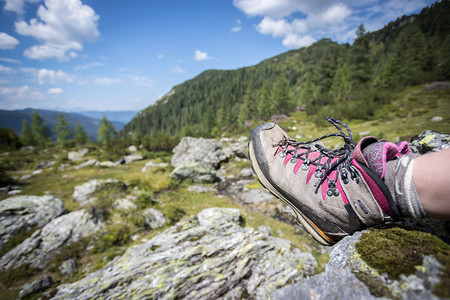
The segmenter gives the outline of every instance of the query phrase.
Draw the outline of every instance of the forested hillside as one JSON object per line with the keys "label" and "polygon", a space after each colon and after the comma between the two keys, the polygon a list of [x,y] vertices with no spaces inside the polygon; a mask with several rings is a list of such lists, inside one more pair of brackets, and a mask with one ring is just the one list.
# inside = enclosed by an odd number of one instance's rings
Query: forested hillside
{"label": "forested hillside", "polygon": [[309,47],[293,50],[263,61],[257,65],[234,70],[208,70],[198,76],[175,87],[153,105],[140,112],[123,130],[123,134],[134,138],[153,137],[160,135],[180,136],[189,135],[207,136],[229,131],[239,130],[251,121],[267,120],[273,114],[287,114],[300,108],[305,110],[310,117],[318,122],[324,115],[331,115],[340,119],[359,119],[368,120],[374,118],[374,112],[379,106],[390,102],[395,92],[401,91],[405,87],[435,81],[449,80],[450,70],[450,1],[444,0],[424,9],[419,15],[405,16],[390,23],[377,32],[367,33],[362,25],[358,28],[357,37],[353,45],[336,43],[328,39],[321,40]]}

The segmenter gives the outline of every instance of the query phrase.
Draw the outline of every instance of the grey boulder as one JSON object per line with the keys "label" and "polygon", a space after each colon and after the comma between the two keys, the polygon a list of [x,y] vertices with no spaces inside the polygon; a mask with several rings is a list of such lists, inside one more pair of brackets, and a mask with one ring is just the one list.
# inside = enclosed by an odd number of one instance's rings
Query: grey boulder
{"label": "grey boulder", "polygon": [[188,137],[183,137],[180,142],[173,150],[173,154],[172,158],[171,163],[175,168],[186,162],[193,163],[203,163],[209,165],[214,168],[218,169],[221,163],[229,158],[230,154],[222,150],[221,144],[217,141],[213,139],[209,139]]}
{"label": "grey boulder", "polygon": [[97,193],[102,190],[107,189],[114,188],[120,191],[127,191],[127,185],[121,181],[112,179],[102,180],[93,179],[81,185],[74,187],[74,191],[72,196],[75,201],[83,203],[91,203],[95,201]]}
{"label": "grey boulder", "polygon": [[49,222],[64,213],[65,209],[61,200],[52,196],[16,196],[0,201],[0,250],[13,237],[22,232],[26,232],[34,228],[41,228]]}
{"label": "grey boulder", "polygon": [[46,225],[40,230],[35,231],[32,235],[15,248],[10,251],[0,258],[0,271],[25,265],[39,268],[43,268],[48,261],[65,247],[71,243],[79,241],[81,238],[91,236],[103,227],[103,222],[98,218],[96,214],[85,210],[78,210],[59,217],[55,219]]}
{"label": "grey boulder", "polygon": [[267,299],[272,292],[290,282],[294,284],[315,273],[316,262],[312,255],[293,248],[289,241],[272,237],[248,227],[244,228],[239,225],[240,211],[236,209],[220,208],[210,208],[202,211],[196,217],[183,220],[145,243],[131,247],[122,256],[115,259],[103,268],[74,283],[60,285],[54,299],[93,299],[98,298],[111,299],[115,298],[126,299],[239,299],[250,295],[254,299]]}

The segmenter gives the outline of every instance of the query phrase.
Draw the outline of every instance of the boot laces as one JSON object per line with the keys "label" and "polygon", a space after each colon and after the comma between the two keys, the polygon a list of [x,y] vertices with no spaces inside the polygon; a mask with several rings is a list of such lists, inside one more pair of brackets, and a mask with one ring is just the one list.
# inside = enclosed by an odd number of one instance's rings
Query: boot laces
{"label": "boot laces", "polygon": [[[301,142],[285,137],[279,143],[272,145],[278,150],[280,146],[283,150],[278,155],[283,158],[292,153],[291,163],[296,163],[299,159],[303,161],[301,168],[304,172],[308,170],[310,165],[316,165],[316,170],[313,176],[318,179],[314,185],[316,188],[315,193],[317,193],[319,188],[324,181],[328,178],[328,187],[327,194],[330,196],[339,196],[339,192],[337,189],[337,183],[338,176],[341,176],[341,180],[346,185],[349,181],[348,173],[351,179],[359,183],[359,176],[352,164],[351,164],[353,152],[356,146],[352,138],[352,132],[348,125],[331,117],[327,117],[326,120],[336,127],[339,132],[335,133],[331,133],[306,142]],[[315,144],[315,150],[310,146],[319,141],[330,137],[341,137],[344,141],[344,146],[340,148],[332,150],[325,147],[319,144]],[[309,155],[312,151],[319,151],[319,156],[314,159],[309,159]],[[330,179],[329,176],[333,171],[337,171],[335,179]],[[324,157],[328,157],[324,164],[321,163]],[[299,150],[307,150],[299,152]],[[331,161],[336,158],[334,162]]]}

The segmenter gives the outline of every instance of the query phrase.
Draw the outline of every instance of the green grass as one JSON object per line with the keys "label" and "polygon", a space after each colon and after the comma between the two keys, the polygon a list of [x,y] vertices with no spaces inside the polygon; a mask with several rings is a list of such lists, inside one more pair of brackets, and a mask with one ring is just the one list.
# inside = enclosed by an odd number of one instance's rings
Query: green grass
{"label": "green grass", "polygon": [[[174,168],[170,166],[171,152],[145,152],[145,160],[110,168],[91,166],[76,170],[71,165],[62,171],[58,168],[62,163],[76,165],[68,161],[65,154],[54,148],[49,151],[23,152],[16,151],[7,156],[0,156],[0,164],[9,177],[30,174],[41,161],[57,161],[55,165],[25,182],[19,182],[23,195],[41,195],[49,193],[61,199],[68,211],[80,210],[80,204],[72,199],[74,187],[93,179],[118,179],[128,184],[128,194],[136,192],[138,209],[127,212],[118,212],[110,209],[104,221],[106,225],[101,234],[89,240],[73,244],[59,254],[38,274],[49,274],[54,279],[55,285],[76,280],[86,275],[82,270],[88,268],[90,272],[99,269],[114,257],[123,253],[129,246],[140,243],[142,239],[150,239],[183,218],[194,216],[204,209],[212,207],[238,208],[241,212],[242,225],[256,229],[261,225],[271,227],[274,237],[281,237],[290,241],[292,246],[313,254],[318,263],[317,272],[323,271],[329,259],[328,253],[304,231],[297,232],[293,226],[274,219],[256,211],[247,211],[245,207],[224,196],[217,196],[214,192],[198,193],[188,191],[189,181],[179,183],[170,179],[169,174]],[[396,141],[398,139],[409,139],[427,129],[450,132],[450,91],[436,91],[424,92],[421,86],[408,88],[394,96],[390,103],[379,108],[374,113],[376,118],[370,121],[352,120],[343,120],[351,127],[355,143],[365,134]],[[314,123],[314,117],[307,116],[305,112],[296,112],[280,124],[293,139],[300,135],[299,140],[308,140],[337,130],[332,125],[318,126]],[[15,298],[22,284],[31,280],[38,275],[21,270],[9,270],[0,280],[0,294]],[[162,228],[151,230],[145,224],[142,213],[149,206],[161,211],[168,220]],[[63,260],[70,256],[75,257],[79,272],[72,278],[63,278],[57,267]],[[239,177],[241,169],[250,167],[250,161],[236,161],[233,156],[223,166],[229,176]],[[105,205],[110,205],[113,199],[124,192],[110,191],[99,195]],[[169,167],[149,167],[145,173],[140,171],[151,158],[155,163],[168,162]],[[109,156],[96,147],[86,158],[105,159]],[[328,139],[324,145],[331,148],[344,145],[340,139]],[[251,189],[262,187],[256,180],[246,186]],[[443,122],[430,122],[432,116],[442,116]],[[248,134],[252,128],[245,128],[240,134]],[[86,251],[86,244],[93,246],[95,250]],[[445,281],[440,288],[445,289],[450,283]],[[133,235],[139,236],[134,242],[131,238]],[[22,240],[26,236],[21,235],[16,241]],[[447,267],[445,278],[450,278]],[[8,278],[18,278],[15,282]],[[6,197],[0,194],[0,200]]]}

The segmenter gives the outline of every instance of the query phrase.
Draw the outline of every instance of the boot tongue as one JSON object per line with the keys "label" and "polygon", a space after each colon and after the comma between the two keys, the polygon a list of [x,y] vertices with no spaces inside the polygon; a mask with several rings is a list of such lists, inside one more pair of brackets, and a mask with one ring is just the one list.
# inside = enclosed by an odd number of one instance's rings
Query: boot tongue
{"label": "boot tongue", "polygon": [[396,144],[385,140],[378,141],[375,137],[369,136],[361,139],[355,148],[353,155],[353,159],[364,165],[368,167],[375,172],[382,178],[384,178],[386,170],[386,163],[391,160],[396,159],[396,157],[406,154],[408,154],[412,152],[409,145],[406,141]]}
{"label": "boot tongue", "polygon": [[399,149],[397,145],[391,142],[387,141],[378,141],[380,142],[373,143],[369,145],[363,149],[363,155],[368,165],[367,166],[376,173],[382,178],[384,178],[386,170],[386,165],[388,161],[395,159],[398,153],[399,153]]}

